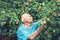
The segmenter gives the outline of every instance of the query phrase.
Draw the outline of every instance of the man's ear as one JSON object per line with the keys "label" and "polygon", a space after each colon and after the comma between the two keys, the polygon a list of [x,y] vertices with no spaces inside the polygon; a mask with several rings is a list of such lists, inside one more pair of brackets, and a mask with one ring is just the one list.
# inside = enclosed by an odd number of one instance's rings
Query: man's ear
{"label": "man's ear", "polygon": [[24,19],[21,19],[22,22],[24,22]]}

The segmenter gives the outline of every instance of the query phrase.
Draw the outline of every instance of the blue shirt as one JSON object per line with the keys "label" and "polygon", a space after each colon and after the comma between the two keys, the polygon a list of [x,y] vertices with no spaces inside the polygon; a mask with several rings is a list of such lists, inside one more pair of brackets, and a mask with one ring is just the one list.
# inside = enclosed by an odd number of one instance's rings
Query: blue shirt
{"label": "blue shirt", "polygon": [[[27,27],[23,24],[18,28],[17,33],[18,40],[27,40],[29,35],[33,33],[36,29],[36,24],[39,24],[41,22],[34,22],[36,23],[31,23],[30,28]],[[35,40],[34,38],[33,40]]]}

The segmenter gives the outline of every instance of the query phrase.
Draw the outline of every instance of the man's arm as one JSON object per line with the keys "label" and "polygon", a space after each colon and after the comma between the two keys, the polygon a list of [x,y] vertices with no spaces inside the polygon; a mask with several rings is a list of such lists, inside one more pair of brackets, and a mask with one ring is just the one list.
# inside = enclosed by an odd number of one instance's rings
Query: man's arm
{"label": "man's arm", "polygon": [[39,27],[36,31],[29,35],[28,40],[31,40],[36,37],[39,33],[40,32],[42,31],[40,30],[44,30],[42,29],[46,26],[45,25],[41,25],[43,26]]}

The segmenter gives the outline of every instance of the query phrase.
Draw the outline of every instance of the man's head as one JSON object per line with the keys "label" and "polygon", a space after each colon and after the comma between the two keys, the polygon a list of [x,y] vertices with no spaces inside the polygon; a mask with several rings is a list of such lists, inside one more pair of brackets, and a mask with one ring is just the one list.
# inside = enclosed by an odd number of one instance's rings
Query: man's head
{"label": "man's head", "polygon": [[28,23],[33,22],[33,19],[31,15],[26,13],[24,13],[21,17],[21,21],[24,22],[30,22]]}

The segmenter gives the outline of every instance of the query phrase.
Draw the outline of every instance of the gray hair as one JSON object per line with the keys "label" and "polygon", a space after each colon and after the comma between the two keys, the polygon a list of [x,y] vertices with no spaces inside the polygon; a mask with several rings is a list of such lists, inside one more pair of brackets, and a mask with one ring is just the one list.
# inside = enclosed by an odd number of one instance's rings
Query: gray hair
{"label": "gray hair", "polygon": [[24,20],[25,20],[27,15],[31,15],[27,13],[23,13],[25,14],[22,14],[21,19],[22,22],[24,22]]}

